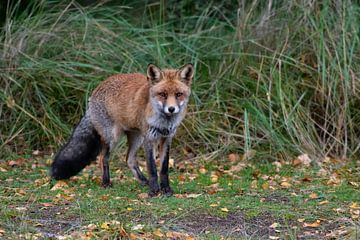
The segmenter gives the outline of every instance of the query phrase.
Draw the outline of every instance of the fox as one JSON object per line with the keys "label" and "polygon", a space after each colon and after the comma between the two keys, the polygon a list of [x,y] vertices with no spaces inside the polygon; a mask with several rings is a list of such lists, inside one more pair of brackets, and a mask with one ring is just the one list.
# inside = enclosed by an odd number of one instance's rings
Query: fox
{"label": "fox", "polygon": [[[146,75],[141,73],[121,73],[110,76],[98,85],[92,93],[88,101],[88,107],[80,121],[73,131],[69,139],[61,149],[56,153],[50,169],[50,176],[56,180],[67,179],[77,174],[88,165],[98,158],[102,176],[102,186],[106,188],[111,186],[109,167],[109,157],[111,152],[123,134],[127,137],[128,148],[126,155],[127,164],[135,178],[140,184],[149,186],[150,190],[148,194],[151,198],[161,193],[168,197],[174,193],[170,186],[168,170],[169,166],[169,158],[171,143],[177,129],[186,115],[186,111],[191,91],[191,85],[194,74],[194,67],[190,62],[177,69],[161,69],[152,63],[147,66]],[[144,146],[148,179],[142,172],[139,167],[136,155],[141,146]],[[157,168],[155,162],[155,147],[158,147],[160,159],[159,182]]]}

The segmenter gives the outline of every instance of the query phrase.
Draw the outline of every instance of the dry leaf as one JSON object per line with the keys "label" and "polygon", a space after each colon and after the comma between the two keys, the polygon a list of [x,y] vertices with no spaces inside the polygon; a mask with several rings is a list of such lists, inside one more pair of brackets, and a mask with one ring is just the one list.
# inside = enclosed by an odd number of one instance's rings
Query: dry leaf
{"label": "dry leaf", "polygon": [[309,198],[312,199],[317,199],[318,197],[317,193],[316,193],[312,192],[314,193],[309,194]]}
{"label": "dry leaf", "polygon": [[351,209],[360,209],[360,207],[359,207],[357,202],[352,202],[350,206]]}
{"label": "dry leaf", "polygon": [[153,233],[154,235],[161,238],[162,237],[164,237],[164,235],[158,227]]}
{"label": "dry leaf", "polygon": [[219,209],[223,212],[228,212],[230,211],[226,208],[221,208]]}
{"label": "dry leaf", "polygon": [[134,226],[130,229],[134,231],[141,230],[145,227],[143,226],[145,225],[139,224]]}
{"label": "dry leaf", "polygon": [[262,186],[263,191],[264,190],[268,190],[269,188],[269,182],[267,181],[263,183]]}
{"label": "dry leaf", "polygon": [[303,226],[306,227],[316,228],[320,226],[321,221],[319,220],[314,221],[316,222],[310,223],[304,223]]}
{"label": "dry leaf", "polygon": [[216,182],[218,181],[219,177],[216,173],[217,172],[212,172],[211,177],[211,182],[215,183]]}
{"label": "dry leaf", "polygon": [[206,168],[203,166],[202,165],[199,169],[199,172],[202,174],[206,174],[207,172]]}
{"label": "dry leaf", "polygon": [[189,194],[188,193],[187,198],[196,198],[202,195],[203,194]]}
{"label": "dry leaf", "polygon": [[275,222],[268,227],[272,228],[276,228],[281,226],[279,223]]}
{"label": "dry leaf", "polygon": [[280,237],[274,236],[269,236],[269,239],[274,240],[280,239]]}
{"label": "dry leaf", "polygon": [[148,194],[149,193],[140,193],[139,195],[138,193],[138,198],[143,199],[147,199],[149,197]]}
{"label": "dry leaf", "polygon": [[330,202],[326,200],[324,201],[319,202],[319,205],[324,205],[329,203]]}
{"label": "dry leaf", "polygon": [[109,225],[110,227],[110,223],[109,222],[105,222],[101,224],[100,227],[100,228],[105,230],[109,230],[110,229]]}
{"label": "dry leaf", "polygon": [[68,187],[68,184],[64,181],[60,180],[58,181],[57,181],[55,185],[51,188],[51,191],[59,190],[63,190],[63,189]]}
{"label": "dry leaf", "polygon": [[284,181],[283,183],[282,181],[280,185],[284,188],[288,188],[292,186],[289,182]]}
{"label": "dry leaf", "polygon": [[228,155],[228,159],[230,162],[234,162],[239,160],[239,155],[234,153],[232,153]]}

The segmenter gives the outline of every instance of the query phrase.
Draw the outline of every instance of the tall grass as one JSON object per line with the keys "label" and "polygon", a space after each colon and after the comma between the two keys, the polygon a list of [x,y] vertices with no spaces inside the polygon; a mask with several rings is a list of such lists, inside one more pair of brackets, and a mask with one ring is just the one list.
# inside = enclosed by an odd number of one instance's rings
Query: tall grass
{"label": "tall grass", "polygon": [[289,158],[305,152],[317,158],[331,156],[344,158],[358,156],[360,145],[359,44],[360,6],[350,1],[276,1],[231,1],[227,3],[202,5],[197,2],[172,0],[145,4],[141,1],[119,4],[111,3],[84,7],[74,1],[64,4],[43,1],[32,5],[25,13],[15,16],[9,13],[0,37],[1,48],[0,95],[0,145],[2,154],[35,149],[53,149],[63,142],[86,109],[87,99],[93,88],[106,77],[117,72],[144,72],[148,63],[153,62],[161,66],[176,67],[188,62],[193,62],[196,68],[192,99],[188,115],[176,139],[175,145],[179,150],[185,148],[196,153],[219,156],[230,151],[243,152],[255,149],[259,158],[268,159]]}

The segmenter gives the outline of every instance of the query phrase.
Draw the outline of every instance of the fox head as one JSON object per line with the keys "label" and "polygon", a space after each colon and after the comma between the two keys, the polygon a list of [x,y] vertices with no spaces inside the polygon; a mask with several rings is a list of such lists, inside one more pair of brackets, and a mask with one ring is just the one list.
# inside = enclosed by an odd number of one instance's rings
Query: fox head
{"label": "fox head", "polygon": [[180,113],[185,109],[188,102],[191,91],[190,88],[194,72],[193,65],[189,63],[178,69],[166,69],[162,70],[153,64],[149,64],[147,70],[147,78],[150,84],[150,100],[153,107],[157,112],[164,114],[169,117],[174,116]]}

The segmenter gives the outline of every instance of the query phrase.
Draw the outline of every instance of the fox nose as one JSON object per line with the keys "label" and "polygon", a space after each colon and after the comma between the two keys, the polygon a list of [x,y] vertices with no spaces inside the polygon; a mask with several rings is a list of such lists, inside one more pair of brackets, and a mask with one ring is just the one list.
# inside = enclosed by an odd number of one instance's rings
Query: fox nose
{"label": "fox nose", "polygon": [[175,111],[175,107],[171,106],[168,108],[168,110],[171,114],[172,113]]}

